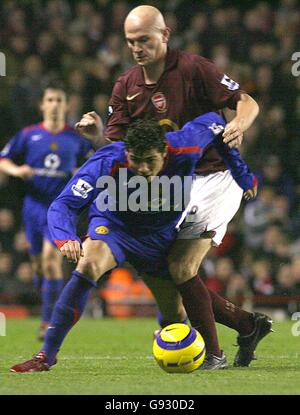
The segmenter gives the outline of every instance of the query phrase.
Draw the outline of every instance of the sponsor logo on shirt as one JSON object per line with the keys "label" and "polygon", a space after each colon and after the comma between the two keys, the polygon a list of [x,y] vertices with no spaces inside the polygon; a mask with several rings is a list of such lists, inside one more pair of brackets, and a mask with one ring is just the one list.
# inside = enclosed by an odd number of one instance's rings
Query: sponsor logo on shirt
{"label": "sponsor logo on shirt", "polygon": [[51,169],[43,168],[37,168],[33,169],[35,177],[36,176],[52,177],[59,178],[64,178],[68,177],[68,174],[66,172],[62,171],[55,170]]}
{"label": "sponsor logo on shirt", "polygon": [[95,232],[98,234],[107,234],[109,233],[109,229],[105,226],[100,226],[96,228],[95,227]]}
{"label": "sponsor logo on shirt", "polygon": [[224,75],[221,81],[221,84],[225,85],[229,90],[233,91],[239,89],[239,84],[230,78],[225,74]]}
{"label": "sponsor logo on shirt", "polygon": [[133,95],[128,95],[126,96],[126,100],[131,101],[132,100],[141,94],[143,92],[139,92]]}
{"label": "sponsor logo on shirt", "polygon": [[76,184],[75,183],[72,187],[72,191],[75,196],[77,196],[81,197],[85,199],[88,197],[88,193],[93,190],[93,187],[87,182],[82,179],[79,179]]}
{"label": "sponsor logo on shirt", "polygon": [[56,154],[55,153],[51,153],[47,155],[44,160],[44,164],[45,168],[53,170],[57,170],[61,163],[60,157]]}
{"label": "sponsor logo on shirt", "polygon": [[36,135],[32,135],[31,138],[32,141],[38,141],[43,138],[42,134],[34,134]]}
{"label": "sponsor logo on shirt", "polygon": [[151,100],[153,104],[158,111],[158,112],[162,113],[167,111],[167,103],[165,95],[161,92],[157,92],[152,96]]}

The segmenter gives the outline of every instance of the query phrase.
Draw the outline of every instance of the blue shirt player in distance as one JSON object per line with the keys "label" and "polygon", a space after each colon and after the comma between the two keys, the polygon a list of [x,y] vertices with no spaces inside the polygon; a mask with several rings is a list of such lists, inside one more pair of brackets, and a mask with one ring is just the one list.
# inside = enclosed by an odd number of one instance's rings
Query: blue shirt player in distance
{"label": "blue shirt player in distance", "polygon": [[[167,256],[168,250],[176,235],[176,225],[181,216],[184,204],[180,212],[171,208],[167,211],[147,209],[133,212],[129,203],[127,210],[115,209],[99,209],[99,198],[107,190],[98,185],[101,177],[113,177],[117,183],[116,187],[120,189],[120,184],[127,185],[128,201],[137,189],[128,184],[131,178],[143,178],[146,185],[152,183],[156,176],[171,178],[177,175],[182,178],[192,175],[198,161],[207,145],[217,140],[215,126],[219,123],[224,125],[224,121],[217,113],[210,113],[199,117],[179,131],[166,134],[167,141],[161,126],[155,121],[139,121],[131,125],[128,129],[125,141],[108,145],[100,149],[83,165],[57,198],[51,205],[48,212],[48,221],[51,235],[63,255],[73,262],[78,262],[76,268],[55,305],[51,320],[41,351],[30,360],[12,367],[11,372],[25,372],[46,371],[56,363],[56,355],[66,335],[82,314],[90,291],[101,276],[126,260],[132,263],[138,271],[153,275],[168,275]],[[235,150],[228,150],[226,159],[233,176],[245,192],[252,187],[253,175],[242,161]],[[76,223],[82,209],[89,206],[89,221],[88,238],[82,242],[76,233]],[[121,168],[126,170],[129,180],[124,181],[121,177]],[[115,204],[120,207],[120,190]]]}
{"label": "blue shirt player in distance", "polygon": [[40,108],[43,118],[42,122],[24,128],[13,137],[0,153],[0,171],[12,176],[24,179],[25,191],[22,214],[26,237],[30,246],[29,251],[37,285],[42,283],[42,319],[39,336],[42,339],[50,319],[53,307],[63,287],[62,270],[62,261],[61,256],[51,241],[47,223],[47,211],[49,206],[62,190],[74,172],[75,168],[83,162],[92,149],[92,144],[90,140],[81,137],[74,129],[67,125],[65,120],[68,108],[67,97],[62,85],[59,81],[53,81],[46,86],[41,97]]}

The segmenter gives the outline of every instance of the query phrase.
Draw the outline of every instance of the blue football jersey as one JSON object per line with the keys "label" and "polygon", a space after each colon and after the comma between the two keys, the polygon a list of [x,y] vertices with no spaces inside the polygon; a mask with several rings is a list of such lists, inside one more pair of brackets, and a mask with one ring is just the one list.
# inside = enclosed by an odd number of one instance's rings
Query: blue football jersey
{"label": "blue football jersey", "polygon": [[[131,234],[150,234],[162,229],[175,227],[184,209],[185,204],[174,198],[179,194],[184,198],[184,181],[174,181],[170,186],[170,194],[158,195],[153,201],[151,192],[146,192],[148,197],[145,201],[144,209],[132,209],[129,201],[134,199],[139,179],[144,179],[135,175],[128,167],[124,142],[118,142],[106,146],[98,150],[79,170],[69,182],[63,191],[51,205],[48,212],[48,223],[51,235],[54,241],[61,245],[59,241],[74,240],[81,240],[76,234],[76,223],[80,213],[85,207],[89,205],[89,217],[91,221],[101,213],[101,218],[105,217]],[[166,134],[168,146],[168,152],[165,164],[157,178],[173,179],[176,175],[179,179],[184,179],[193,175],[197,163],[208,145],[215,142],[224,128],[224,121],[217,113],[208,113],[197,118],[184,126],[181,130]],[[247,176],[247,180],[240,185],[248,186],[247,181],[252,182],[248,188],[252,187],[253,177],[247,166],[236,153],[220,142],[219,145],[226,155],[228,166],[236,177]],[[111,178],[111,186],[109,191],[103,184],[102,178],[109,182],[107,178]],[[108,208],[103,209],[105,203],[110,204]],[[136,181],[134,186],[130,183],[132,179]],[[168,209],[163,209],[166,203]]]}
{"label": "blue football jersey", "polygon": [[0,154],[0,158],[8,158],[14,161],[27,164],[34,169],[34,176],[30,179],[25,181],[26,189],[26,194],[35,199],[48,203],[54,200],[62,190],[70,178],[75,169],[86,157],[89,152],[92,148],[91,142],[81,137],[74,129],[66,125],[64,129],[56,134],[53,134],[44,128],[43,123],[39,123],[25,128],[18,132],[8,143],[3,149]]}

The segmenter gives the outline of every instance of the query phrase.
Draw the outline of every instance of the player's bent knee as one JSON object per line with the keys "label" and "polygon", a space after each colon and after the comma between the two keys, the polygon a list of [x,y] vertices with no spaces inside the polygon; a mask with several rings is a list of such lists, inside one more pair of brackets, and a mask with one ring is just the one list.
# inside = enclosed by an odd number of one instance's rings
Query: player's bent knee
{"label": "player's bent knee", "polygon": [[78,264],[77,269],[80,272],[89,278],[94,280],[95,281],[96,281],[107,271],[103,269],[103,267],[99,261],[99,260],[87,257]]}
{"label": "player's bent knee", "polygon": [[183,262],[180,263],[171,261],[169,263],[169,271],[172,277],[176,284],[179,284],[189,280],[190,279],[194,277],[197,273],[199,268],[199,263]]}

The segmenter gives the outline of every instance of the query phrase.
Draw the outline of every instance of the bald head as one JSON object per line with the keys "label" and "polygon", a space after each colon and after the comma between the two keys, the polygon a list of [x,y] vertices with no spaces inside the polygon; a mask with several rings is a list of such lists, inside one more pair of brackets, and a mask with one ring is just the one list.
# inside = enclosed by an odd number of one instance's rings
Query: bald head
{"label": "bald head", "polygon": [[129,30],[136,29],[136,30],[142,28],[157,30],[165,30],[166,26],[164,19],[160,11],[156,8],[152,6],[146,5],[142,5],[135,8],[130,12],[125,20],[124,27],[125,31],[129,29]]}
{"label": "bald head", "polygon": [[125,20],[124,27],[125,35],[127,43],[133,54],[134,58],[139,65],[146,66],[155,64],[164,60],[167,52],[167,45],[169,38],[170,30],[166,25],[163,17],[159,10],[153,6],[143,5],[135,8],[129,13]]}

